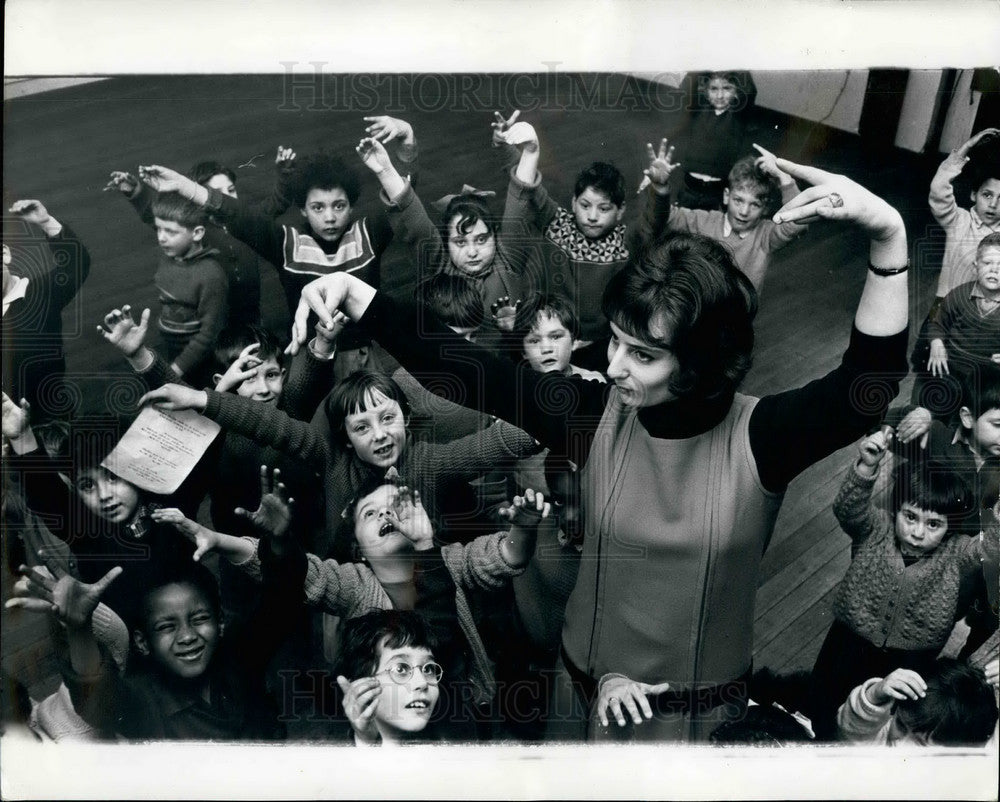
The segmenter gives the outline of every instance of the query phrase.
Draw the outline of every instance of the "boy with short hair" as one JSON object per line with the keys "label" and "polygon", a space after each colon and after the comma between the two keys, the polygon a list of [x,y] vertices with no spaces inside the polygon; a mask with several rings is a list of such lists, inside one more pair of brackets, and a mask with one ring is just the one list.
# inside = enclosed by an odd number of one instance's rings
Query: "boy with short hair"
{"label": "boy with short hair", "polygon": [[74,298],[89,274],[90,254],[73,231],[50,214],[39,200],[18,200],[10,207],[10,213],[31,225],[40,227],[44,234],[44,247],[38,247],[38,235],[27,229],[15,238],[8,233],[3,245],[2,388],[15,402],[25,398],[33,408],[36,421],[63,416],[65,412],[56,406],[64,394],[61,388],[66,368],[62,332],[62,313]]}
{"label": "boy with short hair", "polygon": [[606,382],[604,375],[596,371],[580,368],[570,363],[573,353],[573,345],[579,333],[579,325],[573,309],[567,300],[561,296],[534,292],[518,309],[510,339],[533,370],[542,373],[552,372],[567,375],[578,375],[591,380]]}
{"label": "boy with short hair", "polygon": [[[738,160],[729,172],[727,186],[723,192],[723,211],[709,211],[676,206],[670,207],[666,226],[670,231],[700,234],[724,243],[729,247],[739,268],[760,292],[773,253],[787,244],[806,230],[806,226],[797,222],[776,223],[766,217],[780,205],[791,200],[799,191],[794,179],[777,167],[774,155],[755,144],[761,155],[755,158],[751,156]],[[669,185],[653,183],[654,192],[669,192]]]}
{"label": "boy with short hair", "polygon": [[338,684],[344,695],[343,707],[352,727],[355,744],[365,745],[413,743],[426,737],[426,730],[434,715],[440,695],[439,686],[444,671],[434,658],[435,642],[424,619],[417,612],[404,610],[379,610],[348,620],[343,627],[340,650],[335,667]]}
{"label": "boy with short hair", "polygon": [[857,686],[839,709],[837,719],[839,740],[889,745],[984,746],[994,733],[998,716],[996,698],[982,671],[957,660],[942,658],[924,675],[904,668],[894,670],[884,678],[874,677]]}
{"label": "boy with short hair", "polygon": [[[926,334],[930,342],[930,350],[926,367],[918,371],[913,391],[913,398],[923,398],[923,388],[929,381],[928,375],[941,378],[953,375],[958,378],[977,372],[987,366],[1000,364],[1000,231],[985,236],[977,246],[973,263],[975,279],[959,285],[950,291],[927,321]],[[952,411],[937,404],[931,412],[945,417]]]}
{"label": "boy with short hair", "polygon": [[[356,172],[341,159],[320,153],[297,160],[290,200],[300,208],[304,223],[295,226],[279,223],[240,202],[213,189],[208,189],[168,168],[154,165],[140,168],[140,179],[159,191],[179,191],[183,196],[204,207],[225,224],[230,233],[247,244],[279,269],[290,312],[294,312],[302,287],[316,277],[339,271],[355,273],[369,283],[378,286],[380,258],[392,239],[392,231],[384,214],[352,220],[352,209],[360,196],[361,186]],[[411,174],[416,171],[417,141],[409,124],[391,117],[375,117],[369,131],[378,126],[377,136],[383,141],[399,139],[397,156]]]}
{"label": "boy with short hair", "polygon": [[228,280],[217,259],[217,250],[205,248],[202,242],[208,221],[205,211],[176,193],[161,193],[152,206],[158,241],[162,254],[155,276],[161,307],[157,322],[172,373],[194,383],[204,376],[210,366],[206,364],[218,336],[228,322]]}
{"label": "boy with short hair", "polygon": [[[223,225],[210,218],[211,225],[206,229],[204,245],[218,251],[218,259],[226,273],[229,283],[229,325],[256,324],[261,321],[261,284],[260,257],[245,244],[231,236]],[[277,182],[271,195],[257,207],[261,214],[274,218],[286,210],[290,202],[287,198],[295,155],[293,150],[279,145],[275,161],[277,168]],[[143,221],[152,227],[154,223],[151,209],[154,194],[129,172],[113,171],[104,191],[117,190],[125,196]],[[191,176],[198,184],[234,198],[238,198],[235,171],[215,161],[203,161],[192,167]]]}
{"label": "boy with short hair", "polygon": [[[538,167],[540,152],[538,136],[532,126],[522,121],[509,126],[505,123],[495,123],[496,139],[520,149],[519,163],[512,169],[504,216],[505,225],[522,227],[522,231],[508,230],[507,234],[542,233],[546,241],[562,252],[559,258],[545,259],[549,264],[533,268],[543,278],[533,283],[538,290],[566,295],[579,320],[580,349],[608,337],[608,323],[601,309],[601,298],[608,280],[623,267],[639,245],[656,238],[669,211],[669,195],[651,191],[647,194],[641,220],[629,230],[622,221],[625,211],[625,179],[612,164],[596,162],[581,171],[577,177],[570,210],[561,207],[546,193]],[[670,165],[671,158],[663,139],[658,156],[648,147],[651,163]],[[605,360],[603,345],[599,345],[592,361],[598,366]],[[665,180],[671,168],[650,176],[655,181]]]}

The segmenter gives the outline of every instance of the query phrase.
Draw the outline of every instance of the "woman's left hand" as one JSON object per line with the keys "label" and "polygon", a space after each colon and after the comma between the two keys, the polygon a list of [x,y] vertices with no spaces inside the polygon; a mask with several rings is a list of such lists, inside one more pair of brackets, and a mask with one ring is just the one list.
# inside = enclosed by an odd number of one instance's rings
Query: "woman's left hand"
{"label": "woman's left hand", "polygon": [[601,682],[598,698],[595,704],[595,711],[603,727],[609,726],[608,713],[609,709],[619,726],[625,726],[626,720],[623,710],[627,710],[634,724],[641,724],[643,720],[652,719],[652,710],[647,699],[647,695],[661,693],[669,689],[670,684],[665,682],[653,685],[635,681],[623,676],[612,676]]}
{"label": "woman's left hand", "polygon": [[821,219],[854,222],[867,232],[870,238],[877,240],[887,240],[904,231],[902,218],[896,210],[884,200],[849,178],[817,168],[799,164],[780,158],[776,160],[776,166],[796,179],[812,185],[783,206],[774,216],[775,223],[791,221],[806,223]]}

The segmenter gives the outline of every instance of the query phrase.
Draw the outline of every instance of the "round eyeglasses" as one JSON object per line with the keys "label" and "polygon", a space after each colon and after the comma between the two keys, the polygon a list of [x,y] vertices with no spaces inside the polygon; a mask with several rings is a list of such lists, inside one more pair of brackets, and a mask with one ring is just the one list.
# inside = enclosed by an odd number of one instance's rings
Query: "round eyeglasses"
{"label": "round eyeglasses", "polygon": [[411,678],[415,669],[420,671],[421,676],[430,684],[438,684],[443,675],[443,668],[435,662],[428,662],[420,666],[413,666],[404,662],[394,662],[378,673],[386,673],[396,684],[403,684]]}

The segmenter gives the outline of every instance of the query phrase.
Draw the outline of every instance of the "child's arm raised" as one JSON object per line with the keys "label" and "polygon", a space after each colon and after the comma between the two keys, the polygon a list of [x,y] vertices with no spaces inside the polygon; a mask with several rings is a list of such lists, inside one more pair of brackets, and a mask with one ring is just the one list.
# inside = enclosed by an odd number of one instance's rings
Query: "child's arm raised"
{"label": "child's arm raised", "polygon": [[9,442],[14,453],[18,455],[26,454],[38,449],[38,443],[30,424],[30,405],[28,401],[22,398],[19,404],[15,404],[6,393],[2,393],[2,435]]}
{"label": "child's arm raised", "polygon": [[872,508],[871,497],[878,471],[892,437],[891,429],[885,428],[863,439],[859,446],[859,457],[845,477],[833,506],[834,513],[844,532],[855,542],[863,541],[876,531],[883,520],[879,512]]}
{"label": "child's arm raised", "polygon": [[212,552],[218,553],[230,562],[237,565],[247,561],[253,557],[256,545],[253,541],[246,538],[233,536],[211,530],[188,518],[178,508],[160,508],[152,511],[151,516],[155,521],[172,525],[179,533],[193,542],[197,546],[192,558],[199,562],[203,556]]}
{"label": "child's arm raised", "polygon": [[551,504],[546,501],[543,494],[528,487],[523,496],[515,495],[511,505],[500,509],[499,514],[510,523],[510,528],[500,547],[501,553],[505,561],[513,567],[525,567],[534,554],[538,527],[542,520],[550,516]]}
{"label": "child's arm raised", "polygon": [[[518,164],[511,172],[504,212],[504,224],[520,227],[532,227],[543,233],[559,211],[559,206],[548,194],[542,184],[542,177],[537,168],[540,157],[540,143],[535,129],[529,123],[517,122],[496,135],[499,140],[517,148],[520,153]],[[517,230],[519,236],[527,233]]]}
{"label": "child's arm raised", "polygon": [[142,222],[151,227],[155,225],[155,220],[152,211],[153,198],[154,193],[146,187],[136,176],[126,171],[112,171],[103,191],[116,191],[126,198],[137,214]]}
{"label": "child's arm raised", "polygon": [[641,194],[646,190],[640,218],[637,225],[629,227],[628,236],[629,251],[634,252],[646,244],[654,242],[660,237],[667,226],[673,211],[670,202],[670,176],[680,164],[673,162],[674,146],[668,147],[668,140],[664,137],[655,152],[651,143],[647,143],[647,155],[649,159],[649,165],[644,171],[644,177],[637,194]]}
{"label": "child's arm raised", "polygon": [[89,274],[91,259],[89,252],[71,228],[50,215],[45,206],[39,200],[18,200],[13,203],[9,211],[26,221],[41,227],[47,237],[54,264],[52,271],[45,279],[51,301],[60,309],[64,308],[75,296]]}
{"label": "child's arm raised", "polygon": [[[935,219],[947,230],[955,221],[958,215],[958,207],[955,200],[953,182],[961,173],[969,160],[969,153],[973,147],[986,138],[1000,137],[1000,128],[987,128],[975,135],[962,145],[950,153],[938,168],[931,182],[928,202]],[[944,295],[939,284],[939,295]]]}
{"label": "child's arm raised", "polygon": [[295,160],[297,155],[293,149],[278,144],[274,161],[275,167],[275,183],[270,196],[261,203],[258,208],[262,215],[272,218],[279,216],[290,206],[291,185],[295,171]]}

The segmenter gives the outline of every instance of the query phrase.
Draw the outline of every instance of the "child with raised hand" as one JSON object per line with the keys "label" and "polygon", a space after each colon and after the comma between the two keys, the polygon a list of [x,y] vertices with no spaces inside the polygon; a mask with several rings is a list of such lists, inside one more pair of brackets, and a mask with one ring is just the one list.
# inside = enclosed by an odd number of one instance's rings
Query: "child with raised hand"
{"label": "child with raised hand", "polygon": [[[773,254],[806,230],[806,225],[798,221],[773,222],[769,217],[781,205],[787,203],[800,192],[795,180],[777,166],[776,156],[755,143],[758,157],[748,156],[737,161],[728,172],[722,195],[723,211],[686,208],[682,205],[670,207],[666,227],[670,230],[704,235],[723,243],[732,250],[737,265],[760,292]],[[665,183],[653,185],[659,191],[669,191],[669,186]]]}
{"label": "child with raised hand", "polygon": [[[550,506],[541,494],[529,489],[501,513],[510,528],[480,537],[467,544],[435,545],[434,528],[417,491],[377,477],[364,484],[345,512],[360,562],[342,563],[303,552],[292,537],[276,535],[257,542],[210,531],[172,511],[166,513],[182,532],[198,542],[200,554],[212,548],[256,578],[271,559],[291,560],[293,564],[281,571],[305,576],[304,588],[307,604],[347,620],[375,609],[413,609],[424,614],[440,645],[438,656],[459,692],[461,681],[471,681],[475,705],[487,704],[494,695],[493,669],[475,622],[468,594],[476,590],[493,591],[501,588],[524,569],[534,552],[538,524],[549,515]],[[449,710],[455,711],[456,695],[450,699]]]}
{"label": "child with raised hand", "polygon": [[622,222],[626,207],[625,179],[612,164],[596,162],[582,170],[577,176],[570,210],[561,207],[546,193],[539,170],[540,144],[534,128],[526,122],[518,121],[496,132],[497,138],[521,151],[519,161],[511,171],[504,217],[506,223],[515,229],[509,233],[524,238],[541,236],[562,253],[542,258],[544,264],[531,266],[529,270],[539,278],[534,289],[547,293],[558,293],[566,296],[579,319],[581,348],[593,343],[597,356],[581,366],[589,368],[601,366],[609,326],[601,308],[601,297],[608,280],[622,268],[642,243],[653,241],[661,231],[669,209],[669,194],[661,191],[673,168],[672,155],[664,139],[656,153],[649,144],[650,167],[646,172],[653,185],[648,191],[640,220],[628,227]]}
{"label": "child with raised hand", "polygon": [[922,400],[937,417],[946,418],[953,416],[956,392],[945,393],[943,404],[933,404],[935,395],[941,395],[940,391],[925,393],[924,388],[934,379],[950,382],[953,389],[966,375],[975,383],[975,376],[986,368],[1000,364],[1000,231],[986,235],[975,248],[974,280],[958,285],[948,293],[927,321],[925,333],[930,345],[927,363],[919,369],[911,397]]}
{"label": "child with raised hand", "polygon": [[356,745],[403,745],[435,740],[435,727],[432,723],[440,697],[439,686],[445,671],[435,660],[435,642],[426,623],[418,613],[404,610],[383,610],[365,614],[345,622],[342,635],[342,647],[336,663],[337,682],[343,695],[343,708],[352,728],[352,735]]}
{"label": "child with raised hand", "polygon": [[73,300],[90,271],[90,254],[73,231],[50,214],[39,200],[16,200],[8,211],[25,222],[42,230],[44,239],[28,228],[15,237],[8,235],[3,244],[2,277],[3,304],[2,327],[3,341],[2,390],[14,399],[27,399],[34,409],[36,421],[66,417],[62,387],[66,367],[62,335],[62,313]]}
{"label": "child with raised hand", "polygon": [[[272,740],[284,739],[284,725],[279,721],[277,708],[263,683],[264,669],[285,637],[289,619],[300,606],[302,574],[281,574],[284,564],[264,567],[264,584],[256,613],[238,633],[231,630],[223,638],[218,592],[214,577],[206,568],[189,560],[164,562],[147,578],[141,596],[130,611],[134,655],[122,676],[90,632],[93,610],[117,577],[130,569],[114,568],[92,585],[66,575],[55,581],[36,569],[21,568],[29,582],[8,605],[50,611],[66,626],[70,660],[63,674],[77,712],[97,730],[129,739]],[[253,519],[275,525],[271,533],[280,538],[287,522],[257,511]]]}
{"label": "child with raised hand", "polygon": [[225,428],[302,460],[322,474],[325,497],[327,537],[336,533],[345,505],[368,480],[384,478],[391,467],[410,485],[419,489],[433,517],[439,514],[443,501],[437,497],[446,480],[473,479],[483,471],[536,452],[538,447],[532,437],[506,422],[497,422],[485,429],[447,443],[428,443],[411,437],[408,428],[410,412],[409,402],[397,383],[385,375],[362,371],[345,378],[333,391],[325,404],[327,431],[291,418],[280,410],[226,393],[200,391],[170,383],[145,394],[140,403],[157,403],[168,409],[193,409],[220,423]]}
{"label": "child with raised hand", "polygon": [[523,297],[525,285],[518,253],[510,251],[501,240],[500,222],[487,199],[496,193],[479,191],[467,186],[459,193],[442,199],[434,204],[441,213],[439,225],[434,224],[410,183],[397,170],[379,139],[368,137],[360,141],[356,150],[364,165],[375,174],[382,188],[393,228],[410,250],[418,270],[417,281],[421,282],[438,273],[462,276],[474,283],[481,297],[484,317],[502,327],[510,318],[498,314],[501,298],[509,305],[515,304]]}
{"label": "child with raised hand", "polygon": [[[166,502],[182,506],[192,515],[197,509],[197,500],[187,499],[181,490],[172,497],[153,496],[121,478],[106,458],[129,423],[117,418],[86,418],[69,426],[68,458],[51,457],[42,450],[29,421],[30,406],[25,402],[18,406],[4,393],[2,397],[3,435],[12,445],[8,468],[20,475],[26,505],[43,519],[50,532],[68,545],[72,553],[68,568],[86,582],[95,582],[116,565],[128,567],[127,575],[108,590],[105,601],[118,615],[126,616],[142,589],[145,574],[160,561],[188,557],[192,550],[153,520],[152,511]],[[60,567],[41,555],[34,555],[54,571]]]}
{"label": "child with raised hand", "polygon": [[[384,215],[354,219],[351,211],[360,196],[361,188],[357,175],[344,161],[325,153],[296,158],[294,175],[289,192],[290,201],[300,208],[303,223],[295,226],[279,223],[238,200],[204,187],[168,168],[154,165],[139,167],[139,178],[158,191],[176,191],[208,209],[215,218],[224,223],[228,231],[278,268],[290,311],[294,310],[302,287],[311,279],[339,271],[352,272],[378,285],[381,256],[392,240],[392,230]],[[403,121],[388,117],[379,117],[371,124],[378,127],[380,135],[397,141],[397,158],[408,166],[408,174],[416,173],[417,143],[411,127]]]}
{"label": "child with raised hand", "polygon": [[[956,288],[976,278],[974,264],[979,243],[988,235],[1000,232],[1000,129],[988,128],[979,132],[954,151],[942,162],[932,180],[928,199],[932,214],[945,231],[945,248],[933,302],[921,327],[911,358],[912,366],[915,372],[929,371],[930,343],[928,327],[935,318],[947,295]],[[956,201],[953,183],[971,162],[973,158],[971,208],[960,207]],[[923,399],[924,385],[914,388],[912,402],[930,408],[929,399]]]}
{"label": "child with raised hand", "polygon": [[[261,323],[261,258],[245,244],[230,235],[222,223],[210,216],[204,239],[206,248],[216,249],[219,262],[226,274],[229,286],[228,300],[230,325],[257,324]],[[290,183],[296,156],[294,150],[279,145],[275,157],[276,183],[271,195],[257,207],[261,214],[273,218],[281,214],[289,206]],[[132,174],[126,171],[112,171],[104,191],[117,191],[126,197],[142,220],[151,227],[156,227],[151,207],[156,195]],[[236,199],[238,195],[236,184],[236,173],[230,168],[215,161],[203,161],[193,166],[189,176],[198,184]]]}
{"label": "child with raised hand", "polygon": [[1000,526],[996,518],[1000,503],[993,499],[993,511],[984,513],[982,533],[974,537],[962,536],[962,527],[971,523],[974,532],[980,524],[972,489],[946,464],[917,460],[899,467],[894,478],[889,513],[872,503],[872,491],[892,432],[887,428],[865,438],[860,445],[858,459],[846,476],[834,505],[835,515],[852,542],[852,560],[834,601],[834,621],[813,667],[809,716],[818,739],[834,737],[836,711],[853,687],[870,676],[883,676],[896,667],[920,671],[933,661],[950,636],[959,609],[962,586],[976,579],[985,561],[996,563],[1000,549]]}
{"label": "child with raised hand", "polygon": [[995,692],[979,669],[953,659],[942,658],[922,673],[903,668],[895,669],[884,677],[871,677],[853,689],[837,714],[838,736],[841,741],[887,745],[956,746],[984,746],[994,734],[998,716]]}

